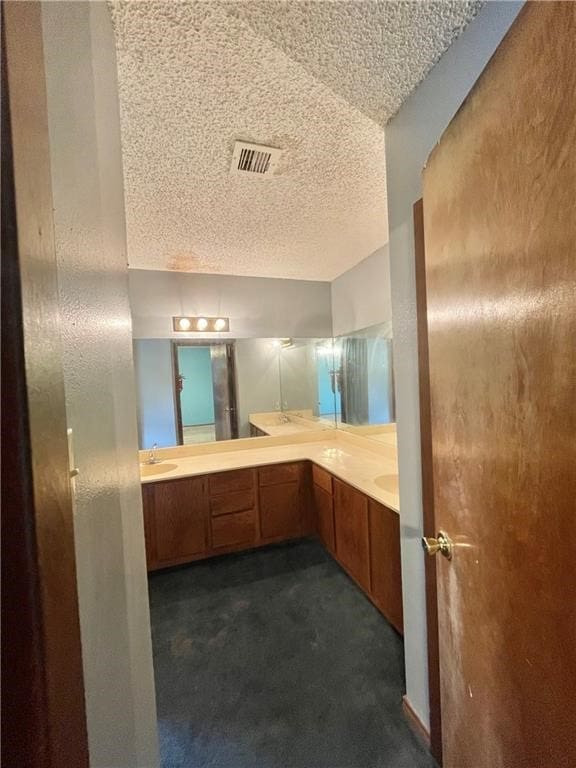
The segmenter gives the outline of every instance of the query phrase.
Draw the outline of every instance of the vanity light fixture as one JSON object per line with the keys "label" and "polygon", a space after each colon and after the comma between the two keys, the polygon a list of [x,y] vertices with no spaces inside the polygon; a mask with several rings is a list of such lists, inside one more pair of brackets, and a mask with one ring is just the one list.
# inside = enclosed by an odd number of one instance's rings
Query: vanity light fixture
{"label": "vanity light fixture", "polygon": [[230,327],[229,318],[219,317],[207,317],[203,316],[197,317],[191,317],[173,316],[173,330],[177,332],[228,332]]}

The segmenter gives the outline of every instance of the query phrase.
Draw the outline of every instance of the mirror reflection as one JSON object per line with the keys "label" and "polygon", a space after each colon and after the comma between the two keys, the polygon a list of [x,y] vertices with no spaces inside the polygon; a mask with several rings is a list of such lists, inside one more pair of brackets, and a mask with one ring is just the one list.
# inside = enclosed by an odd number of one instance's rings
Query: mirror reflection
{"label": "mirror reflection", "polygon": [[337,338],[262,338],[227,340],[202,339],[188,340],[155,339],[135,340],[134,351],[138,398],[139,441],[141,449],[208,442],[238,438],[284,435],[311,430],[340,428],[369,434],[378,430],[376,426],[394,421],[393,371],[390,327],[380,325]]}
{"label": "mirror reflection", "polygon": [[395,421],[392,352],[392,333],[390,324],[381,324],[334,339],[334,352],[336,376],[337,422],[340,427],[372,426],[389,423]]}

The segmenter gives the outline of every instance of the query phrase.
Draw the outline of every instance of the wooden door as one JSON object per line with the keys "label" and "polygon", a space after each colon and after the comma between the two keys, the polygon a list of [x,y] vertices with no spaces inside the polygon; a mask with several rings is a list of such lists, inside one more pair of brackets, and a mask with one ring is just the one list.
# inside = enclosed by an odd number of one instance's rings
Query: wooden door
{"label": "wooden door", "polygon": [[365,495],[340,480],[333,478],[334,498],[334,514],[335,536],[337,558],[350,574],[366,591],[370,592],[370,562],[368,516],[368,500]]}
{"label": "wooden door", "polygon": [[435,522],[455,541],[452,561],[438,556],[438,589],[444,768],[572,768],[576,763],[576,93],[576,3],[528,3],[428,161],[424,176],[424,199]]}
{"label": "wooden door", "polygon": [[157,563],[182,561],[204,552],[208,547],[208,504],[205,479],[200,477],[154,483],[154,535]]}
{"label": "wooden door", "polygon": [[371,569],[371,596],[378,607],[394,627],[402,634],[403,630],[403,616],[399,514],[372,500],[369,500],[370,559]]}

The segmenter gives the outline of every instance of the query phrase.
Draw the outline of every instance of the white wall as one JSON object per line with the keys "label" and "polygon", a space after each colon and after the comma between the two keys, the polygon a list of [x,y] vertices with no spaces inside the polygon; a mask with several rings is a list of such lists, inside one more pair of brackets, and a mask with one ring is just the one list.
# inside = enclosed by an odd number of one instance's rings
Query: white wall
{"label": "white wall", "polygon": [[157,733],[137,442],[135,394],[128,287],[121,156],[114,38],[106,3],[99,2],[42,3],[58,276],[61,305],[67,419],[74,432],[75,462],[81,473],[75,481],[75,540],[90,763],[93,768],[152,768],[158,765]]}
{"label": "white wall", "polygon": [[429,154],[473,85],[521,8],[522,2],[488,2],[405,103],[386,129],[387,184],[388,192],[395,381],[399,458],[406,676],[407,694],[413,707],[424,723],[429,721],[425,608],[424,565],[420,543],[422,518],[416,307],[412,205],[421,195],[421,173]]}
{"label": "white wall", "polygon": [[392,315],[390,292],[390,280],[389,247],[385,245],[355,266],[335,279],[331,285],[331,303],[333,334],[337,336],[365,328],[377,324],[391,321]]}
{"label": "white wall", "polygon": [[174,395],[174,377],[171,344],[170,340],[155,339],[151,340],[134,340],[134,361],[136,380],[139,444],[142,449],[151,448],[155,442],[160,447],[174,446],[178,443],[177,434]]}
{"label": "white wall", "polygon": [[197,316],[201,315],[216,316],[222,315],[230,318],[230,334],[215,334],[219,337],[241,338],[260,337],[323,337],[332,335],[330,283],[322,282],[183,273],[161,271],[129,270],[129,290],[134,338],[162,338],[195,336],[191,334],[173,333],[171,317],[179,315]]}

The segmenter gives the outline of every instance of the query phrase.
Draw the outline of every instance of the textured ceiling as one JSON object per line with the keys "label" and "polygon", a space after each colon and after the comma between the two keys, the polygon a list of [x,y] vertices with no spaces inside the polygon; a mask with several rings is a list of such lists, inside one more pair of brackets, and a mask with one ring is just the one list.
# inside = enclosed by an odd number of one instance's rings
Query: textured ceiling
{"label": "textured ceiling", "polygon": [[[326,280],[332,279],[388,242],[383,126],[479,7],[479,2],[317,2],[261,0],[195,2],[123,0],[111,4],[117,37],[129,263],[134,268]],[[280,147],[285,151],[276,175],[265,179],[229,175],[229,166],[235,138]]]}
{"label": "textured ceiling", "polygon": [[231,1],[225,5],[231,15],[246,22],[258,34],[272,41],[313,75],[366,114],[383,125],[392,117],[406,98],[482,6],[484,1],[421,0],[262,0]]}

